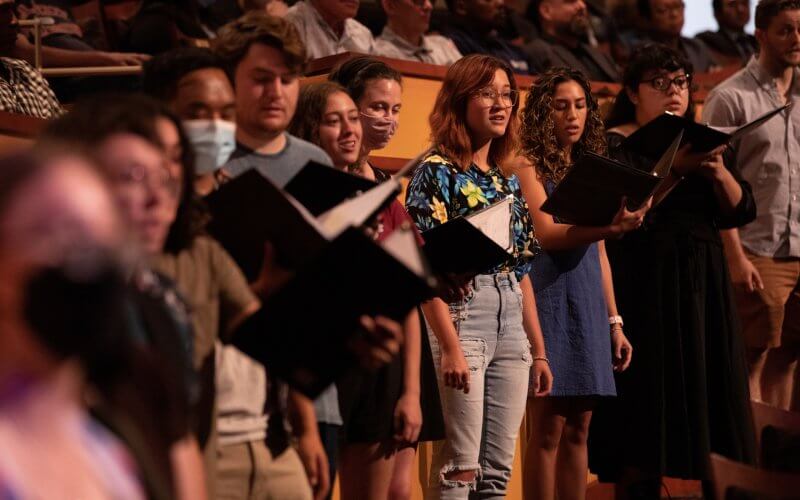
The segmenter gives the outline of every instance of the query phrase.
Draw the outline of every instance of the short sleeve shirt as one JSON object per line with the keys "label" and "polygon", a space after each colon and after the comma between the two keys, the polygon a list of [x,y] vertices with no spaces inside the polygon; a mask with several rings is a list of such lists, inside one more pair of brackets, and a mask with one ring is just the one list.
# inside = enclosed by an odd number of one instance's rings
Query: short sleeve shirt
{"label": "short sleeve shirt", "polygon": [[354,52],[366,54],[372,54],[374,50],[374,40],[372,34],[368,28],[352,18],[345,21],[343,34],[339,37],[325,21],[317,10],[305,0],[300,0],[288,10],[286,17],[297,29],[306,47],[306,56],[310,60],[345,52]]}
{"label": "short sleeve shirt", "polygon": [[380,36],[375,41],[375,55],[420,62],[431,64],[449,66],[463,56],[456,47],[453,41],[440,35],[423,35],[421,45],[412,44],[398,35],[387,25]]}

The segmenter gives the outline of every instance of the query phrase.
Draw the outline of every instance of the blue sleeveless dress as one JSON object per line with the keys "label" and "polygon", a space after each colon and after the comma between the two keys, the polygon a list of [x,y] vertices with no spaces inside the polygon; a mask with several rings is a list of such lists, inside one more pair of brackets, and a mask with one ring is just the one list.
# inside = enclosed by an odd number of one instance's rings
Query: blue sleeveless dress
{"label": "blue sleeveless dress", "polygon": [[[575,396],[615,396],[616,392],[612,366],[611,342],[607,308],[603,292],[598,246],[594,244],[566,250],[554,251],[541,250],[534,259],[530,276],[533,282],[538,314],[554,379],[551,395],[556,397]],[[549,180],[545,186],[548,196],[555,186]]]}

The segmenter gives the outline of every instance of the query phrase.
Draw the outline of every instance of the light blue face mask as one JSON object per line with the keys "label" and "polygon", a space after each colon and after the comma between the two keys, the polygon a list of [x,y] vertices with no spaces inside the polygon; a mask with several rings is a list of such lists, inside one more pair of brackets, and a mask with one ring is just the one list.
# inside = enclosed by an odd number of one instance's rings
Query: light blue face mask
{"label": "light blue face mask", "polygon": [[183,127],[195,151],[196,163],[196,174],[201,175],[213,172],[225,164],[236,147],[235,136],[236,129],[234,123],[228,121],[216,119],[183,120]]}

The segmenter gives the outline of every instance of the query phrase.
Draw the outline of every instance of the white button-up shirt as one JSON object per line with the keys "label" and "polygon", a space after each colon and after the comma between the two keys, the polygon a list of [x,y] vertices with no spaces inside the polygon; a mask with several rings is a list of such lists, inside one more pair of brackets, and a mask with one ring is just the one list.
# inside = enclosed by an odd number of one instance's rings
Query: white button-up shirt
{"label": "white button-up shirt", "polygon": [[301,0],[291,7],[285,16],[297,29],[306,46],[307,60],[316,59],[344,52],[355,52],[369,54],[374,52],[374,39],[369,29],[354,19],[347,19],[344,24],[344,30],[340,38],[325,21],[315,7],[305,0]]}

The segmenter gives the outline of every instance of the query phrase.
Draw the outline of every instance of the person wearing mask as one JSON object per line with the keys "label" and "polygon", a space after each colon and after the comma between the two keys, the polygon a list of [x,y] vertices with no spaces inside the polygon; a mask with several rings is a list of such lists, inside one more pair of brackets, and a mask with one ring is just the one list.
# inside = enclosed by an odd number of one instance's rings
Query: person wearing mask
{"label": "person wearing mask", "polygon": [[522,115],[521,148],[528,164],[517,171],[522,191],[527,201],[542,249],[532,262],[531,276],[547,354],[555,379],[549,397],[529,399],[528,416],[529,439],[525,455],[525,492],[528,499],[581,499],[585,497],[588,472],[587,439],[593,410],[598,400],[616,395],[613,373],[626,370],[631,361],[632,348],[625,335],[614,295],[613,281],[603,240],[619,237],[639,227],[650,205],[631,212],[623,205],[608,226],[596,227],[564,224],[540,208],[570,168],[587,152],[606,155],[605,132],[590,85],[585,76],[573,69],[553,68],[540,76],[530,91]]}
{"label": "person wearing mask", "polygon": [[[130,449],[89,412],[85,396],[91,393],[98,361],[109,360],[114,364],[127,357],[127,352],[111,347],[121,342],[110,318],[118,315],[122,289],[124,227],[107,185],[85,158],[73,153],[40,150],[36,153],[28,151],[0,159],[0,294],[0,447],[0,496],[7,498],[132,498],[170,498],[148,492]],[[42,480],[41,470],[48,470],[47,480]]]}
{"label": "person wearing mask", "polygon": [[586,42],[590,27],[590,16],[586,5],[583,0],[536,0],[528,7],[536,15],[541,35],[525,45],[524,49],[538,72],[543,72],[552,67],[564,66],[581,71],[588,78],[593,81],[616,82],[620,80],[620,75],[613,60]]}
{"label": "person wearing mask", "polygon": [[386,15],[386,23],[381,34],[375,41],[374,55],[446,66],[461,58],[461,54],[451,39],[435,34],[426,35],[429,29],[431,13],[434,5],[428,0],[382,0],[381,5]]}
{"label": "person wearing mask", "polygon": [[454,42],[461,55],[478,54],[485,54],[494,56],[504,61],[511,66],[515,73],[524,74],[532,73],[535,69],[522,49],[510,43],[499,34],[498,29],[502,24],[503,8],[503,0],[447,0],[447,6],[449,13],[448,20],[441,28],[441,33]]}
{"label": "person wearing mask", "polygon": [[796,384],[797,363],[800,356],[800,200],[800,166],[800,69],[800,2],[787,0],[761,0],[756,7],[756,33],[761,49],[745,68],[715,88],[709,95],[703,110],[703,120],[715,126],[734,126],[741,125],[781,105],[793,103],[793,107],[772,118],[755,131],[733,141],[729,153],[731,163],[752,186],[758,209],[756,219],[748,225],[722,233],[743,326],[745,344],[747,348],[751,397],[785,409],[800,409]]}
{"label": "person wearing mask", "polygon": [[531,259],[538,248],[527,205],[508,161],[517,148],[517,129],[518,91],[512,68],[500,59],[484,55],[471,55],[460,59],[449,68],[430,117],[434,150],[422,160],[407,189],[406,208],[420,230],[424,231],[513,196],[510,225],[513,257],[496,268],[485,270],[473,278],[471,290],[464,298],[450,303],[437,297],[423,304],[442,401],[446,436],[443,446],[434,451],[428,494],[433,498],[467,499],[473,489],[482,497],[505,495],[513,461],[515,442],[524,412],[530,378],[533,395],[543,396],[550,392],[552,379],[538,318],[529,272]]}
{"label": "person wearing mask", "polygon": [[750,20],[750,0],[713,0],[712,5],[715,18],[719,27],[717,31],[705,31],[695,36],[702,41],[713,51],[724,57],[739,61],[745,65],[758,50],[758,42],[753,35],[745,32],[745,28]]}
{"label": "person wearing mask", "polygon": [[689,38],[682,36],[684,21],[685,5],[683,0],[637,0],[636,4],[639,17],[644,23],[644,29],[634,36],[633,45],[651,42],[662,43],[681,53],[692,65],[695,71],[704,73],[710,71],[716,67],[717,63],[706,44],[697,38]]}
{"label": "person wearing mask", "polygon": [[222,176],[233,178],[251,169],[255,169],[279,187],[283,187],[310,160],[331,166],[330,158],[317,146],[289,134],[286,130],[295,112],[299,90],[299,79],[304,67],[305,47],[295,27],[284,19],[272,17],[262,12],[250,12],[222,28],[213,48],[216,54],[227,63],[226,69],[233,82],[236,99],[236,135],[237,147],[224,167]]}
{"label": "person wearing mask", "polygon": [[[749,186],[724,165],[721,148],[705,153],[692,151],[688,143],[676,153],[670,174],[678,184],[660,204],[649,211],[641,228],[605,243],[614,278],[614,291],[620,314],[625,318],[625,331],[636,352],[636,361],[616,378],[617,398],[601,402],[594,413],[589,434],[589,467],[604,481],[616,481],[618,495],[623,498],[658,498],[663,476],[703,480],[705,488],[709,486],[708,454],[714,452],[744,463],[754,460],[754,443],[743,349],[728,272],[718,229],[741,226],[755,219],[755,203]],[[624,138],[667,111],[691,119],[694,115],[691,91],[692,65],[680,52],[661,44],[648,44],[636,49],[626,70],[621,90],[607,120],[609,156],[634,168],[651,171],[655,163],[622,147]]]}
{"label": "person wearing mask", "polygon": [[306,48],[306,56],[310,60],[345,52],[354,52],[366,54],[374,53],[374,39],[369,29],[353,18],[357,15],[360,0],[300,0],[289,8],[285,18],[295,26],[300,37]]}

